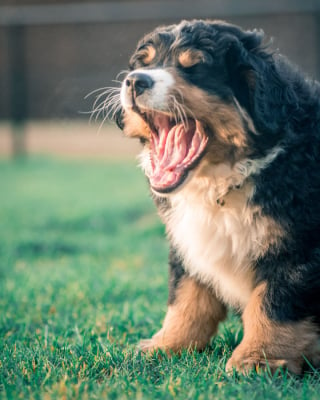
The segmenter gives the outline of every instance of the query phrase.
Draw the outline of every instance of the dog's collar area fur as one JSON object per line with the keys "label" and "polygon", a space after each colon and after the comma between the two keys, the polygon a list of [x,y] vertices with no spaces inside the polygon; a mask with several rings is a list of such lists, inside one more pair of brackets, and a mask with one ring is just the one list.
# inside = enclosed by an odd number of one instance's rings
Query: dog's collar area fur
{"label": "dog's collar area fur", "polygon": [[223,164],[216,166],[213,170],[213,176],[215,183],[215,201],[218,206],[223,207],[226,203],[226,197],[234,191],[237,191],[243,188],[248,181],[253,177],[269,166],[277,157],[281,153],[285,151],[281,146],[276,146],[264,157],[253,159],[244,159],[236,163],[233,168],[227,166]]}

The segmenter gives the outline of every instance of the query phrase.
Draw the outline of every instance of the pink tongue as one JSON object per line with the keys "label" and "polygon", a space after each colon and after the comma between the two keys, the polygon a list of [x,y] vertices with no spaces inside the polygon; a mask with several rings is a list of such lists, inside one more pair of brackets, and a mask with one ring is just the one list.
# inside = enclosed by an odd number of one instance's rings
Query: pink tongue
{"label": "pink tongue", "polygon": [[152,169],[148,174],[151,184],[154,188],[163,189],[177,184],[184,175],[185,170],[198,158],[204,149],[207,142],[207,138],[204,133],[201,124],[197,121],[189,120],[186,127],[182,124],[177,124],[170,129],[169,123],[164,119],[159,120],[154,122],[159,122],[160,128],[158,134],[152,133],[151,154]]}

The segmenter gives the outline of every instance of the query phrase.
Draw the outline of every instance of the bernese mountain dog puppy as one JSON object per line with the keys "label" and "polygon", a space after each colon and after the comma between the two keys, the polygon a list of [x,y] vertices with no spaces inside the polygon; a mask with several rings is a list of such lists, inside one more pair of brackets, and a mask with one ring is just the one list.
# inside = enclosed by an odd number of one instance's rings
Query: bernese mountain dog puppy
{"label": "bernese mountain dog puppy", "polygon": [[130,61],[130,71],[123,80],[120,95],[121,110],[117,115],[117,122],[127,136],[139,138],[143,146],[140,159],[161,217],[165,224],[170,245],[169,268],[170,272],[168,310],[161,329],[151,339],[141,341],[140,348],[144,351],[164,350],[178,352],[185,348],[203,349],[217,331],[218,325],[226,316],[227,307],[232,307],[243,315],[244,337],[227,363],[226,369],[245,372],[253,368],[268,366],[273,371],[282,366],[295,373],[301,373],[305,360],[314,365],[319,365],[320,288],[320,85],[307,78],[283,56],[271,52],[263,43],[263,31],[246,31],[225,22],[195,20],[158,28],[141,40]]}

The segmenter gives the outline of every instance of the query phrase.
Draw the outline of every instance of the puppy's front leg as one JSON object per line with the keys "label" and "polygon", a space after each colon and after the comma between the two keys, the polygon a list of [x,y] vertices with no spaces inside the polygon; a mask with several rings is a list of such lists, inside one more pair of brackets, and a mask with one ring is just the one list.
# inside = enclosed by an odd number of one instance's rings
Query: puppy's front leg
{"label": "puppy's front leg", "polygon": [[225,318],[226,314],[226,308],[216,297],[212,291],[185,273],[181,261],[173,249],[170,254],[169,304],[167,313],[163,323],[162,329],[158,332],[149,340],[142,340],[139,348],[143,351],[152,351],[160,349],[170,352],[178,352],[185,348],[192,348],[203,349],[209,341],[212,336],[216,333],[219,322]]}

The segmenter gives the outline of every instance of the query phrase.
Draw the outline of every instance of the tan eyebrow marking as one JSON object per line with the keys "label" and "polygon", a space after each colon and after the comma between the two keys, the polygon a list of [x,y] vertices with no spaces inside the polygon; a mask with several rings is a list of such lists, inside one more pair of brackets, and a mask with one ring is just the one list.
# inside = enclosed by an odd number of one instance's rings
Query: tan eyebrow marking
{"label": "tan eyebrow marking", "polygon": [[156,51],[154,47],[150,45],[147,46],[141,50],[140,55],[142,62],[146,65],[150,64],[153,59],[154,59],[156,55]]}
{"label": "tan eyebrow marking", "polygon": [[189,50],[191,49],[184,51],[179,55],[178,60],[180,65],[187,68],[192,66],[198,63],[199,62],[204,61],[204,56],[202,52],[198,50]]}

